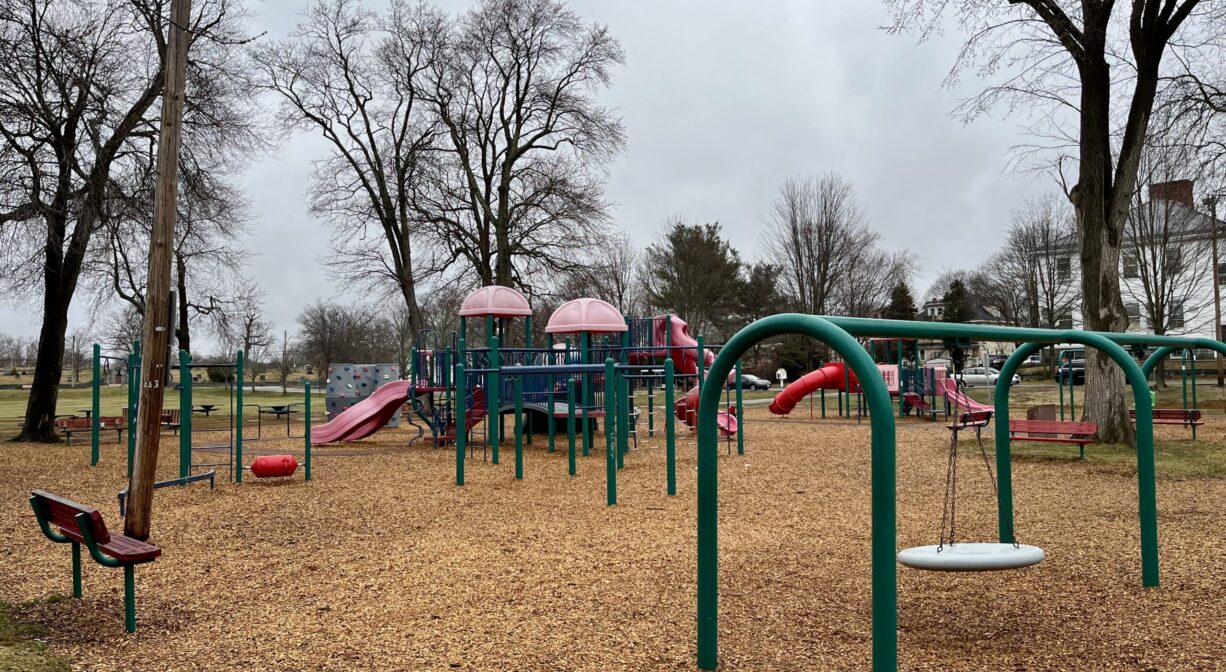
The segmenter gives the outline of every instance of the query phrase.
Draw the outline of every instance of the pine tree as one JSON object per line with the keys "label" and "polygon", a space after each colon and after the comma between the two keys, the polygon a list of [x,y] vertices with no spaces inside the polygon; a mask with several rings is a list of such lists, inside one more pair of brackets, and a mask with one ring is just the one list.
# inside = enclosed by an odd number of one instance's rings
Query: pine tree
{"label": "pine tree", "polygon": [[949,289],[943,299],[944,305],[944,322],[969,322],[973,316],[970,298],[965,285],[961,279],[955,279],[950,284]]}
{"label": "pine tree", "polygon": [[889,304],[882,311],[882,317],[886,319],[905,320],[913,320],[917,312],[916,306],[908,285],[904,282],[900,282],[892,288]]}

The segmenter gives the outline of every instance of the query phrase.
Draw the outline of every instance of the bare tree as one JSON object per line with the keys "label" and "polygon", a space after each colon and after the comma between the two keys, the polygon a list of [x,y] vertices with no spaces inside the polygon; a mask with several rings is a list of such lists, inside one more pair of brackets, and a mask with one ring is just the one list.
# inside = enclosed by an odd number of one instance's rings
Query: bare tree
{"label": "bare tree", "polygon": [[418,203],[439,232],[445,256],[434,263],[441,269],[462,258],[477,282],[531,288],[533,278],[551,278],[579,267],[585,252],[599,242],[607,217],[603,193],[604,167],[625,145],[621,119],[596,101],[593,94],[609,85],[613,68],[623,62],[622,48],[605,26],[586,24],[559,0],[482,0],[475,9],[456,20],[400,21],[407,14],[394,12],[392,24],[407,34],[405,42],[428,42],[434,55],[425,74],[427,95],[445,132],[444,155],[432,197]]}
{"label": "bare tree", "polygon": [[562,282],[557,292],[564,299],[583,297],[599,298],[616,306],[624,315],[637,315],[647,312],[642,293],[642,283],[638,277],[641,254],[626,233],[618,233],[610,236],[606,243],[591,253],[588,263],[573,269]]}
{"label": "bare tree", "polygon": [[[241,284],[239,269],[246,255],[237,245],[237,239],[245,232],[248,215],[246,197],[224,176],[224,166],[217,165],[205,171],[181,170],[174,242],[172,251],[174,280],[177,297],[176,335],[179,350],[191,352],[191,317],[203,317],[215,322],[234,301],[230,293]],[[119,300],[129,303],[140,314],[144,314],[147,248],[152,225],[155,167],[150,157],[138,164],[139,174],[128,176],[126,184],[113,179],[117,194],[108,200],[102,219],[105,244],[94,248],[88,269],[93,286],[94,313]]]}
{"label": "bare tree", "polygon": [[[1121,332],[1128,324],[1118,276],[1123,230],[1152,113],[1164,83],[1196,61],[1186,55],[1212,53],[1220,63],[1226,36],[1219,29],[1226,17],[1226,6],[1197,0],[1136,0],[1118,9],[1116,2],[1076,2],[1069,0],[974,0],[954,3],[947,0],[885,0],[893,14],[895,30],[916,29],[924,36],[938,29],[945,10],[951,10],[971,36],[961,52],[948,81],[974,66],[983,77],[1005,72],[1007,76],[964,105],[961,111],[969,118],[997,105],[1030,108],[1036,119],[1031,129],[1040,139],[1034,155],[1063,178],[1066,165],[1077,167],[1077,183],[1067,190],[1077,214],[1083,313],[1087,329]],[[1097,421],[1100,441],[1131,442],[1134,434],[1127,415],[1124,373],[1105,356],[1092,351],[1087,359],[1086,417]]]}
{"label": "bare tree", "polygon": [[[861,314],[883,306],[888,300],[890,290],[910,268],[906,258],[881,253],[876,247],[879,236],[869,229],[866,219],[857,202],[853,186],[836,173],[830,173],[818,178],[786,180],[771,206],[763,241],[772,258],[782,268],[781,289],[796,309],[817,315],[855,312]],[[873,265],[885,263],[884,269]],[[852,286],[867,281],[868,285]]]}
{"label": "bare tree", "polygon": [[1017,326],[1053,328],[1072,328],[1072,315],[1079,298],[1073,264],[1077,252],[1075,224],[1067,206],[1051,195],[1041,198],[1029,199],[1013,210],[1010,227],[1001,249],[986,262],[971,278],[969,285],[980,300],[996,309],[1005,324]]}
{"label": "bare tree", "polygon": [[80,371],[92,362],[92,336],[88,328],[76,328],[70,334],[66,348],[69,366],[72,373],[71,384],[75,386],[80,384]]}
{"label": "bare tree", "polygon": [[293,373],[298,356],[298,343],[290,338],[287,331],[283,331],[278,351],[271,362],[277,374],[283,395],[287,393],[289,376]]}
{"label": "bare tree", "polygon": [[[99,228],[114,169],[126,162],[135,142],[157,134],[151,113],[161,92],[166,49],[165,8],[162,0],[105,0],[93,3],[62,3],[49,0],[13,0],[0,4],[0,175],[4,176],[0,197],[0,260],[10,272],[2,278],[11,286],[41,291],[43,316],[38,358],[19,441],[58,442],[53,423],[63,365],[68,310],[77,287],[94,232]],[[225,0],[207,0],[199,4],[191,26],[192,41],[231,40],[241,31],[242,13]],[[196,68],[211,70],[219,61],[197,61]]]}
{"label": "bare tree", "polygon": [[419,90],[423,70],[430,67],[433,56],[408,28],[422,22],[434,25],[436,12],[395,3],[389,20],[382,21],[355,0],[321,0],[313,5],[288,39],[257,49],[255,58],[263,65],[262,86],[282,99],[278,119],[288,129],[318,132],[328,142],[329,155],[316,163],[310,191],[311,210],[335,227],[332,242],[340,262],[331,269],[343,280],[363,286],[392,286],[403,298],[413,330],[422,328],[414,255],[423,229],[416,206],[418,183],[424,181],[438,131]]}
{"label": "bare tree", "polygon": [[271,324],[265,320],[263,300],[267,293],[251,282],[245,282],[239,289],[232,309],[227,311],[217,320],[215,329],[227,354],[239,348],[244,352],[245,361],[250,363],[244,372],[250,376],[253,392],[258,368],[268,355],[268,349],[275,341]]}

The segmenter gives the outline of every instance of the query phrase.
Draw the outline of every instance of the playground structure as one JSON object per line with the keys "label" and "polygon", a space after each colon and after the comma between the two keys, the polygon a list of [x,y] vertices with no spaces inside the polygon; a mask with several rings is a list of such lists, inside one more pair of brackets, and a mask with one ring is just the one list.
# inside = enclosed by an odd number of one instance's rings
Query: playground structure
{"label": "playground structure", "polygon": [[[1024,342],[1002,367],[1001,376],[1007,380],[1028,356],[1049,342],[1074,341],[1099,349],[1123,369],[1134,394],[1137,429],[1137,466],[1142,586],[1153,587],[1159,584],[1153,437],[1155,416],[1145,379],[1160,359],[1179,349],[1202,348],[1226,351],[1226,345],[1202,339],[935,323],[921,323],[800,315],[776,315],[745,327],[711,360],[697,338],[694,347],[665,343],[665,355],[692,350],[699,395],[696,410],[683,398],[664,407],[670,423],[681,411],[697,416],[698,454],[698,661],[700,669],[714,669],[717,662],[717,446],[731,428],[721,425],[722,398],[729,393],[725,381],[737,371],[738,357],[762,339],[790,333],[804,334],[830,344],[843,359],[843,366],[822,373],[820,381],[854,378],[867,405],[872,431],[872,538],[873,670],[897,669],[897,562],[933,569],[972,571],[1018,567],[1042,560],[1042,549],[1017,543],[1013,519],[1008,384],[995,389],[997,542],[950,545],[943,558],[928,546],[897,552],[895,535],[894,450],[895,401],[891,397],[887,378],[856,337],[920,335],[927,338],[997,338]],[[609,504],[616,504],[616,474],[623,465],[632,418],[631,386],[636,374],[655,380],[651,358],[634,360],[631,320],[622,319],[623,331],[609,316],[603,321],[550,321],[550,335],[579,333],[582,347],[540,348],[515,360],[516,349],[498,349],[499,332],[493,319],[486,319],[490,346],[469,351],[459,337],[456,349],[416,353],[408,393],[438,394],[445,406],[448,391],[457,411],[491,410],[483,418],[495,463],[503,429],[501,420],[507,407],[494,401],[509,389],[515,421],[516,478],[523,478],[523,442],[532,424],[525,422],[525,402],[536,389],[551,412],[546,423],[553,439],[559,386],[565,388],[572,475],[574,471],[576,415],[585,416],[584,425],[604,414]],[[463,484],[464,450],[470,427],[453,435],[457,458],[457,484]],[[677,357],[665,357],[666,400],[675,393]],[[584,382],[604,388],[603,403],[586,404],[587,395],[576,395]],[[1123,347],[1158,347],[1140,366]],[[1025,556],[999,563],[994,559],[1012,554],[1011,547]],[[675,494],[675,474],[670,463],[669,494]],[[538,375],[547,381],[539,387],[524,384]],[[640,351],[659,352],[657,344],[650,340]],[[656,318],[644,318],[644,327],[654,332]],[[667,335],[675,318],[662,316]],[[478,397],[477,389],[490,389],[489,395]],[[732,431],[743,436],[743,421]],[[454,383],[440,385],[450,374]],[[592,343],[592,332],[604,336]],[[530,326],[524,340],[531,344]],[[500,363],[504,355],[513,363]]]}
{"label": "playground structure", "polygon": [[[566,433],[569,474],[576,475],[576,455],[591,456],[595,423],[604,422],[608,504],[617,503],[616,479],[643,423],[648,436],[654,436],[662,422],[666,440],[668,493],[676,493],[675,457],[676,419],[692,429],[697,423],[698,392],[716,352],[707,348],[701,335],[692,338],[684,321],[671,314],[630,319],[606,302],[590,298],[575,299],[559,306],[549,318],[542,347],[534,347],[533,312],[526,298],[512,287],[486,286],[471,293],[460,306],[458,331],[441,339],[427,330],[417,336],[408,379],[383,383],[373,394],[315,429],[312,440],[316,445],[369,437],[408,404],[409,422],[420,432],[411,442],[428,437],[435,448],[453,445],[456,452],[456,484],[464,485],[464,463],[479,443],[493,464],[501,463],[501,447],[508,434],[507,420],[512,419],[516,478],[524,478],[524,446],[544,432],[549,453],[555,452],[562,430]],[[743,402],[738,361],[735,371],[725,377],[723,409],[717,413],[720,431],[730,447],[734,436],[740,453],[744,448],[744,426],[739,421]],[[480,345],[470,345],[470,320],[484,322]],[[513,322],[522,319],[522,330]]]}
{"label": "playground structure", "polygon": [[[967,396],[959,383],[957,370],[951,373],[945,366],[919,365],[917,339],[901,338],[869,338],[865,346],[877,364],[878,371],[897,407],[899,418],[914,414],[936,420],[942,409],[946,419],[964,412],[985,412],[993,410],[990,406],[979,403]],[[866,408],[862,386],[856,374],[842,362],[830,362],[822,365],[784,387],[776,396],[769,408],[774,415],[788,416],[804,398],[819,392],[821,418],[827,417],[826,390],[838,392],[838,416],[863,418]],[[952,350],[966,347],[969,343],[956,339],[948,339],[946,346]],[[853,412],[852,396],[856,399]]]}

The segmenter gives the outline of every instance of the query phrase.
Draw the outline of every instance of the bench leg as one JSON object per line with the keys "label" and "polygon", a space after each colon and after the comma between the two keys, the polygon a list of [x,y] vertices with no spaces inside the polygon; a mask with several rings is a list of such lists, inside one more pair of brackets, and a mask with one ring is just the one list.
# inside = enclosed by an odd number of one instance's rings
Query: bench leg
{"label": "bench leg", "polygon": [[123,567],[124,573],[124,599],[125,621],[125,628],[127,632],[136,632],[135,597],[134,565],[126,565]]}
{"label": "bench leg", "polygon": [[81,548],[78,542],[71,542],[72,560],[73,592],[73,598],[78,598],[82,597],[82,582],[81,559]]}
{"label": "bench leg", "polygon": [[1085,460],[1085,444],[1079,444],[1080,460],[1083,461]]}

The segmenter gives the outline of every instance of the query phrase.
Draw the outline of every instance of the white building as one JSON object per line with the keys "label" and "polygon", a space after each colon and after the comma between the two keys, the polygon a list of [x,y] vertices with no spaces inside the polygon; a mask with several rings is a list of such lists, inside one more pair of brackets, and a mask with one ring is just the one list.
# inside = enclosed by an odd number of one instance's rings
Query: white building
{"label": "white building", "polygon": [[[1128,331],[1215,338],[1212,250],[1213,219],[1198,207],[1194,197],[1194,183],[1188,179],[1150,185],[1148,199],[1134,206],[1130,212],[1122,247],[1120,269],[1121,292],[1129,318]],[[1067,276],[1070,282],[1080,282],[1079,255],[1074,243],[1067,248],[1068,254],[1057,266],[1058,274]],[[1066,316],[1061,316],[1061,328],[1085,328],[1079,301]],[[1226,264],[1220,264],[1219,282],[1226,282]],[[1226,259],[1226,238],[1220,241],[1222,257]]]}

